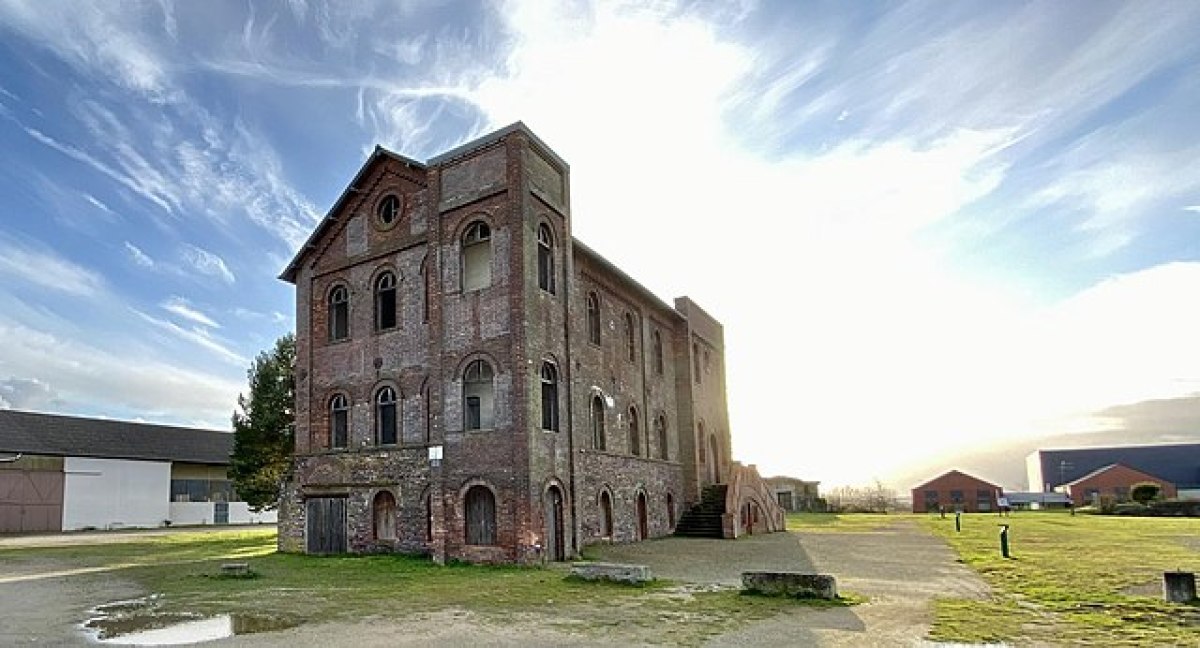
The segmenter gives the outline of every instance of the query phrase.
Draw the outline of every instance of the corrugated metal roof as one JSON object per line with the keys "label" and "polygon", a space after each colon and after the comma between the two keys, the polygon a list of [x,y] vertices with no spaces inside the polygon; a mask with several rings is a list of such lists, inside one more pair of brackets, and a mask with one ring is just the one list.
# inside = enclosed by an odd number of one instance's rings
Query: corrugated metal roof
{"label": "corrugated metal roof", "polygon": [[96,419],[12,410],[0,410],[0,452],[58,456],[71,456],[183,462],[219,465],[228,465],[233,447],[233,434],[228,432],[101,419]]}

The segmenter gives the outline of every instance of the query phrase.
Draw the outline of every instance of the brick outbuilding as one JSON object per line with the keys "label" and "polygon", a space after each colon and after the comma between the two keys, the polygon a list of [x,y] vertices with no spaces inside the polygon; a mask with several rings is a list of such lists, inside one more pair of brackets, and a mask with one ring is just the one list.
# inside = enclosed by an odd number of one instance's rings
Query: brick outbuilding
{"label": "brick outbuilding", "polygon": [[942,507],[947,511],[978,512],[988,512],[997,510],[997,498],[1003,493],[1000,486],[956,470],[952,470],[912,488],[913,513],[936,512]]}
{"label": "brick outbuilding", "polygon": [[1133,485],[1142,482],[1154,482],[1162,487],[1160,498],[1174,498],[1177,494],[1176,486],[1169,481],[1119,463],[1114,463],[1096,470],[1065,485],[1065,489],[1075,506],[1083,506],[1091,504],[1099,504],[1099,499],[1110,497],[1116,502],[1131,501],[1130,491]]}

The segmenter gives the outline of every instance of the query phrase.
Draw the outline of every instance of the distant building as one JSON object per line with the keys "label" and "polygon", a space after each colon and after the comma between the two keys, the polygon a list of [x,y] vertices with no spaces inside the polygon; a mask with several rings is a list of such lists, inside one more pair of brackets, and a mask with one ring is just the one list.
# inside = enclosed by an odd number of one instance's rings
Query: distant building
{"label": "distant building", "polygon": [[1094,505],[1098,506],[1103,498],[1110,498],[1115,503],[1131,501],[1131,489],[1133,485],[1145,482],[1158,483],[1162,488],[1159,496],[1166,499],[1175,498],[1177,494],[1176,485],[1159,477],[1116,463],[1101,468],[1070,482],[1062,487],[1075,506]]}
{"label": "distant building", "polygon": [[226,432],[8,410],[0,410],[0,533],[59,531],[176,525],[275,522],[274,511],[257,515],[238,499],[227,475],[234,436]]}
{"label": "distant building", "polygon": [[811,512],[824,509],[823,504],[820,499],[818,488],[820,481],[807,481],[782,475],[765,479],[769,489],[775,494],[776,500],[785,511],[792,512]]}
{"label": "distant building", "polygon": [[952,470],[912,488],[912,505],[914,513],[935,512],[939,510],[969,512],[990,512],[998,509],[998,498],[1003,491],[1000,486],[956,470]]}
{"label": "distant building", "polygon": [[1025,458],[1030,491],[1050,492],[1061,486],[1074,482],[1100,469],[1117,464],[1152,475],[1175,485],[1181,498],[1200,498],[1200,443],[1143,445],[1036,450]]}

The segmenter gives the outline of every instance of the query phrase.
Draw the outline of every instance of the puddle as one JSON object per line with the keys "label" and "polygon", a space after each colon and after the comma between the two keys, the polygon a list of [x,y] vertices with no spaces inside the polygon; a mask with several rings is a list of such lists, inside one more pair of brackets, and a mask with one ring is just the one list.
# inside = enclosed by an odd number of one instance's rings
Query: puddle
{"label": "puddle", "polygon": [[117,602],[95,608],[92,612],[95,616],[81,625],[97,643],[110,645],[149,646],[167,646],[200,643],[237,635],[274,631],[295,627],[299,623],[289,619],[267,615],[235,614],[208,616],[190,613],[169,613],[158,611],[157,597]]}

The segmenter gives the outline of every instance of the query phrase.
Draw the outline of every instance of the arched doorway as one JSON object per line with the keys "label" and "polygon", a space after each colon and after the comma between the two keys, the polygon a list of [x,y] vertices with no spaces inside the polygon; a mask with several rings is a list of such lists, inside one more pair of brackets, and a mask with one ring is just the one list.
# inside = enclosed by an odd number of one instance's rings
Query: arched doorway
{"label": "arched doorway", "polygon": [[611,539],[613,536],[613,515],[612,500],[608,490],[603,490],[600,495],[601,531],[602,537]]}
{"label": "arched doorway", "polygon": [[377,493],[373,502],[374,535],[376,540],[388,541],[396,539],[396,501],[391,492],[384,490]]}
{"label": "arched doorway", "polygon": [[545,535],[547,556],[553,561],[562,561],[566,559],[564,526],[563,517],[563,498],[562,491],[556,486],[550,486],[546,492],[545,511],[545,520],[546,526]]}
{"label": "arched doorway", "polygon": [[644,540],[648,538],[648,514],[646,496],[644,493],[639,492],[637,498],[636,506],[637,510],[637,540]]}
{"label": "arched doorway", "polygon": [[711,482],[715,484],[721,483],[720,466],[720,451],[716,435],[711,433],[709,436],[709,457],[710,461],[709,466]]}

